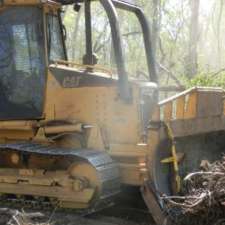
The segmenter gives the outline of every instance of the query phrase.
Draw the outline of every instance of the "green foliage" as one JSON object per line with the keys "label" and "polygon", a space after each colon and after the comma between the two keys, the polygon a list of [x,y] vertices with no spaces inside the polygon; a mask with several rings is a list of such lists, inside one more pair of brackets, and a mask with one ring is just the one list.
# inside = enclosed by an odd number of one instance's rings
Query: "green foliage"
{"label": "green foliage", "polygon": [[193,79],[189,80],[185,79],[185,84],[187,88],[194,87],[194,86],[209,87],[220,87],[225,88],[225,73],[223,70],[223,72],[216,74],[207,74],[203,73],[195,76]]}

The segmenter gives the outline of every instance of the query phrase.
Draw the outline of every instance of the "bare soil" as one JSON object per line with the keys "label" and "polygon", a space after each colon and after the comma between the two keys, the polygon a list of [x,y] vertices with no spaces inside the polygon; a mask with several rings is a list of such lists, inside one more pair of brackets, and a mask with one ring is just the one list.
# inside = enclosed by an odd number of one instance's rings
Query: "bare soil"
{"label": "bare soil", "polygon": [[[122,193],[115,201],[114,205],[109,208],[103,210],[87,216],[83,217],[71,212],[57,212],[57,211],[49,213],[42,212],[31,212],[23,211],[23,209],[15,209],[17,210],[7,208],[5,209],[0,208],[0,225],[4,225],[8,224],[13,225],[73,225],[155,225],[144,203],[138,190],[136,189],[129,189]],[[38,216],[32,217],[33,214]],[[41,213],[42,216],[38,215]]]}

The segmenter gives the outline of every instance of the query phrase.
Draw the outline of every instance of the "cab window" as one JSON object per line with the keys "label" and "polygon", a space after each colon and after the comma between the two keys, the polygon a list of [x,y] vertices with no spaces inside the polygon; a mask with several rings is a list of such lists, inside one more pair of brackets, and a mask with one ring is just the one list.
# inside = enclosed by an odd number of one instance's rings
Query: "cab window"
{"label": "cab window", "polygon": [[53,62],[60,60],[66,60],[63,42],[63,37],[62,30],[60,26],[60,21],[57,15],[49,14],[47,16],[47,21],[48,39],[48,45],[49,61],[50,63]]}

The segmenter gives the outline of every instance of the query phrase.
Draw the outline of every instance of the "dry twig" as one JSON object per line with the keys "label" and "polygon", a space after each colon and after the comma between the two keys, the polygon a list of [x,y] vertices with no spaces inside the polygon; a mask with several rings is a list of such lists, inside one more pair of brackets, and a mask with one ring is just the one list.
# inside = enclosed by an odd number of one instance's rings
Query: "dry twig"
{"label": "dry twig", "polygon": [[225,157],[223,157],[222,160],[209,165],[209,167],[203,171],[196,172],[188,174],[184,179],[183,188],[183,196],[162,196],[162,200],[164,201],[168,213],[174,221],[174,225],[175,224],[189,225],[191,220],[193,225],[224,225],[225,219]]}

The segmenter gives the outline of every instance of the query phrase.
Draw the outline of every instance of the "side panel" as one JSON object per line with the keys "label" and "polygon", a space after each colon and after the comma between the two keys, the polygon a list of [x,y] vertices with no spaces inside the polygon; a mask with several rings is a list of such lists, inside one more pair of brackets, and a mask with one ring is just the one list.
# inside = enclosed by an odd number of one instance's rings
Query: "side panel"
{"label": "side panel", "polygon": [[95,86],[91,87],[63,88],[61,86],[51,74],[49,74],[46,102],[46,107],[45,111],[47,120],[63,120],[74,121],[74,120],[82,122],[86,124],[95,125],[105,129],[110,143],[130,143],[136,144],[139,140],[138,136],[139,126],[138,104],[135,103],[131,104],[125,104],[119,100],[117,87],[114,85],[106,87],[101,87]]}
{"label": "side panel", "polygon": [[[132,104],[126,104],[119,99],[117,87],[115,82],[107,85],[103,84],[98,86],[94,82],[90,85],[83,83],[82,87],[77,86],[72,88],[72,86],[76,86],[73,80],[71,82],[67,79],[67,88],[62,88],[63,80],[60,82],[49,72],[47,87],[47,95],[45,108],[46,120],[59,120],[76,121],[93,126],[90,131],[98,130],[88,137],[91,138],[89,147],[108,151],[109,153],[119,164],[123,184],[138,185],[142,184],[143,177],[146,171],[145,166],[145,159],[147,151],[147,145],[137,146],[141,141],[141,135],[142,129],[140,119],[140,111],[139,92],[138,87],[133,87],[133,98],[134,100]],[[102,141],[103,145],[99,145],[94,144],[99,137]]]}

